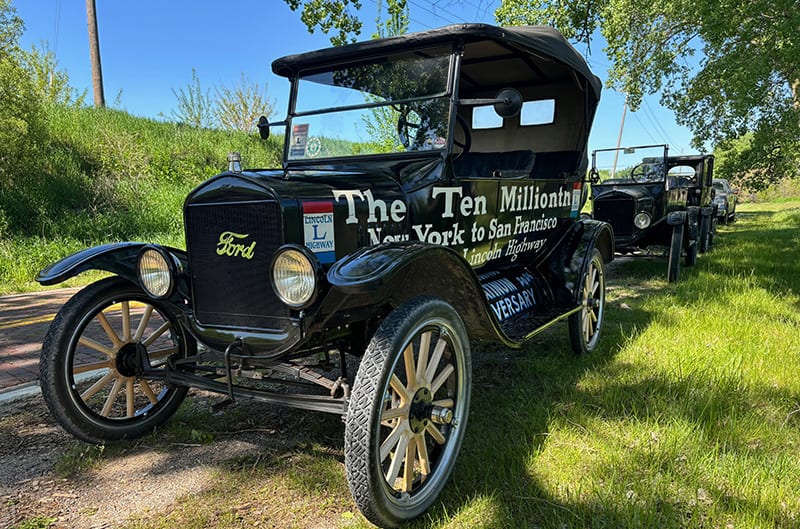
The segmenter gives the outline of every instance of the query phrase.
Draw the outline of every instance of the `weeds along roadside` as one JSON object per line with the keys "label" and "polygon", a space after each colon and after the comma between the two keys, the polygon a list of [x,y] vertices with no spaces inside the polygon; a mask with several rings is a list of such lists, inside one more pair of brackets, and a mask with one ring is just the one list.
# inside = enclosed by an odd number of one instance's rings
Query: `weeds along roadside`
{"label": "weeds along roadside", "polygon": [[106,109],[49,106],[44,108],[45,136],[21,159],[16,161],[14,174],[0,184],[0,295],[38,289],[33,279],[40,269],[65,255],[93,245],[126,240],[148,241],[183,247],[182,204],[188,192],[196,185],[227,167],[228,151],[239,151],[248,167],[275,167],[280,161],[280,142],[274,138],[265,143],[257,137],[241,133],[205,129],[135,117],[124,112]]}

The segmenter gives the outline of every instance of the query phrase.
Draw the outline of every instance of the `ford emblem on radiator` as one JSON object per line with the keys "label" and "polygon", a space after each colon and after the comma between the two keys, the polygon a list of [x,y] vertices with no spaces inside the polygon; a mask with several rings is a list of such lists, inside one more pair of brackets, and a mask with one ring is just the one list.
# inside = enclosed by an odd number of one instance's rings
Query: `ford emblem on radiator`
{"label": "ford emblem on radiator", "polygon": [[[254,249],[256,245],[256,240],[247,246],[244,242],[249,236],[249,234],[240,234],[230,231],[225,231],[220,234],[217,246],[216,253],[221,256],[240,257],[250,260],[254,257]],[[244,241],[242,242],[235,242],[237,241]]]}

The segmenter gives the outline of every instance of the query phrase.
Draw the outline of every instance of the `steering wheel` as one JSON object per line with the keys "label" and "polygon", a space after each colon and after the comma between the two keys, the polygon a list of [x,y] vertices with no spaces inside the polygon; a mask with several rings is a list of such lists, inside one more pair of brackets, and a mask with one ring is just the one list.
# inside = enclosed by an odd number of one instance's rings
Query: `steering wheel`
{"label": "steering wheel", "polygon": [[[407,149],[411,148],[412,143],[416,143],[416,138],[420,130],[422,118],[414,110],[407,110],[402,112],[397,122],[397,130],[398,136],[403,146]],[[413,115],[419,118],[419,122],[409,121],[409,117],[413,119]]]}
{"label": "steering wheel", "polygon": [[630,178],[635,182],[645,182],[647,178],[646,179],[645,167],[647,167],[643,164],[639,164],[633,168],[630,173]]}
{"label": "steering wheel", "polygon": [[464,138],[463,141],[456,141],[456,136],[454,133],[453,144],[454,148],[457,147],[461,149],[458,153],[454,154],[453,160],[457,160],[470,150],[471,146],[471,135],[468,124],[462,116],[457,114],[456,117],[456,124],[461,129]]}

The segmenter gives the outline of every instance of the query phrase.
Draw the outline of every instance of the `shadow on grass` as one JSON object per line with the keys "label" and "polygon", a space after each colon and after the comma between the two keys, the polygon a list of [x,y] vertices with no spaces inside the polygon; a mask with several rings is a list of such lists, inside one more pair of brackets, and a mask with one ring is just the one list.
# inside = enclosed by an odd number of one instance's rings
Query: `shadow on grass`
{"label": "shadow on grass", "polygon": [[[762,472],[773,442],[763,432],[800,424],[794,414],[781,415],[775,411],[798,406],[800,394],[767,382],[743,384],[736,373],[708,378],[691,372],[677,378],[656,372],[644,377],[640,368],[632,383],[627,362],[616,362],[614,357],[658,316],[660,324],[675,327],[667,312],[674,306],[685,308],[686,318],[727,301],[731,289],[715,288],[714,282],[734,282],[746,276],[763,290],[797,296],[800,291],[798,217],[789,215],[787,225],[776,224],[773,212],[741,214],[739,223],[720,229],[716,251],[700,257],[697,267],[681,269],[681,282],[669,286],[663,279],[666,262],[662,259],[624,259],[612,269],[622,284],[620,297],[611,302],[606,317],[602,349],[588,359],[569,356],[566,329],[557,327],[522,351],[490,350],[477,357],[469,430],[454,474],[442,497],[442,505],[408,527],[562,528],[573,527],[725,527],[734,514],[741,513],[756,526],[794,527],[793,513],[779,502],[754,501],[730,484],[737,479],[749,480],[748,472]],[[683,436],[668,447],[654,430],[620,450],[623,457],[606,454],[586,458],[595,475],[607,476],[610,482],[592,484],[587,491],[566,493],[572,480],[563,476],[546,478],[537,475],[537,460],[547,448],[550,426],[556,421],[603,442],[603,433],[584,425],[600,420],[606,428],[641,421],[644,427],[678,424]],[[761,468],[740,468],[740,476],[704,476],[686,456],[740,461],[757,460]],[[619,308],[643,288],[656,311]],[[587,387],[581,383],[585,375],[602,371],[604,383]],[[643,482],[676,489],[672,492],[634,490]],[[691,350],[686,355],[703,355],[703,350]],[[614,435],[608,435],[608,443],[621,441]],[[564,467],[575,469],[572,461],[564,461]],[[629,480],[629,491],[619,486]],[[699,330],[713,336],[714,329]]]}

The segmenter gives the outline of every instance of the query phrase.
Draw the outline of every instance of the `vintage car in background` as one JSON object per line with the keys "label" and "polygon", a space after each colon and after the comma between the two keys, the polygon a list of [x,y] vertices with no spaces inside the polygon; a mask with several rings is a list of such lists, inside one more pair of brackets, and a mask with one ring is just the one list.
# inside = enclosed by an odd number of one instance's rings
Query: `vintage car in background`
{"label": "vintage car in background", "polygon": [[262,138],[275,126],[285,128],[282,168],[242,170],[235,155],[228,170],[203,182],[187,196],[184,207],[186,250],[136,242],[113,243],[81,251],[41,270],[37,281],[51,286],[92,268],[114,274],[79,291],[59,312],[44,340],[40,367],[43,395],[53,415],[65,429],[86,442],[99,443],[145,435],[173,414],[191,387],[218,392],[232,401],[245,397],[273,404],[343,415],[346,475],[355,501],[366,517],[377,525],[394,526],[420,515],[434,503],[452,471],[466,428],[471,391],[471,339],[490,339],[514,348],[559,321],[567,322],[572,350],[585,354],[598,347],[604,315],[604,263],[614,258],[613,234],[607,223],[578,217],[586,198],[587,140],[602,86],[581,57],[557,31],[544,27],[509,27],[466,24],[284,57],[272,62],[273,71],[291,81],[287,119],[278,123],[258,122]]}
{"label": "vintage car in background", "polygon": [[[692,266],[696,263],[697,255],[710,249],[715,231],[712,179],[713,171],[713,155],[669,156],[667,145],[645,145],[634,147],[599,149],[592,152],[591,186],[592,218],[610,223],[614,229],[615,247],[618,252],[631,254],[654,247],[668,248],[668,282],[678,280],[681,256],[685,257],[685,266]],[[597,163],[600,155],[614,160],[606,164]],[[620,161],[619,156],[630,156],[632,161]]]}
{"label": "vintage car in background", "polygon": [[736,218],[736,209],[738,198],[739,190],[732,188],[728,180],[715,178],[712,183],[715,191],[714,202],[717,208],[716,216],[719,222],[725,224],[735,222]]}

